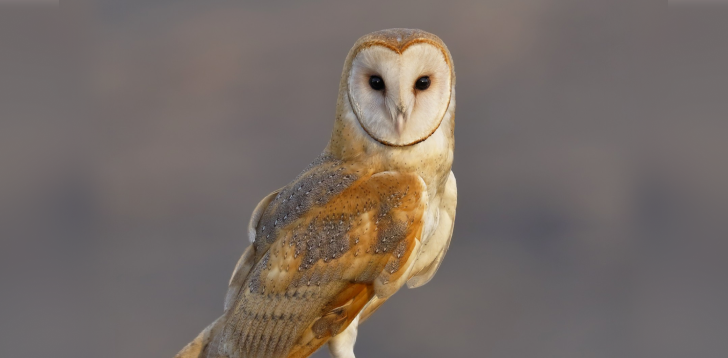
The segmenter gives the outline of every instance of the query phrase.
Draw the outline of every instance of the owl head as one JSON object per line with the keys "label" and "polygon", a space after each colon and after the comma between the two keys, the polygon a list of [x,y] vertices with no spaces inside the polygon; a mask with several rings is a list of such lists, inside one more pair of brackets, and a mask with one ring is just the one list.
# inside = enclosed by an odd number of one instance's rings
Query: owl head
{"label": "owl head", "polygon": [[338,121],[356,121],[356,123],[342,123],[346,127],[359,126],[370,137],[379,144],[391,147],[406,147],[425,141],[437,131],[443,120],[454,108],[454,87],[455,77],[451,56],[446,46],[437,36],[421,30],[403,29],[389,29],[371,33],[360,38],[350,51],[345,64],[340,88]]}

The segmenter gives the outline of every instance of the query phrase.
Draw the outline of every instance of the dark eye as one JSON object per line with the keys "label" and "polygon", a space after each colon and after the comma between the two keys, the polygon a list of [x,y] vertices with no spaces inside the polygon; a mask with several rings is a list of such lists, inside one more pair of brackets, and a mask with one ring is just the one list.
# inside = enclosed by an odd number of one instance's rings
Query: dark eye
{"label": "dark eye", "polygon": [[385,88],[385,84],[382,78],[378,76],[371,76],[369,80],[369,83],[372,89],[377,90],[377,91],[382,90]]}
{"label": "dark eye", "polygon": [[415,83],[415,87],[419,90],[425,90],[429,87],[431,82],[429,76],[423,76],[418,79]]}

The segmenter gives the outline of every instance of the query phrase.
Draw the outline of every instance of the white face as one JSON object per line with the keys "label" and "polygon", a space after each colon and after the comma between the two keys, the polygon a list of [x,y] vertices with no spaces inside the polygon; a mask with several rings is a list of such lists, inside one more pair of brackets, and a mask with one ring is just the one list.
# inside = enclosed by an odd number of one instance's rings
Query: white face
{"label": "white face", "polygon": [[385,144],[401,146],[417,143],[429,137],[439,126],[450,102],[452,82],[450,67],[442,51],[435,46],[425,43],[410,45],[402,54],[382,46],[371,46],[360,51],[353,60],[348,82],[350,102],[361,125],[374,139]]}

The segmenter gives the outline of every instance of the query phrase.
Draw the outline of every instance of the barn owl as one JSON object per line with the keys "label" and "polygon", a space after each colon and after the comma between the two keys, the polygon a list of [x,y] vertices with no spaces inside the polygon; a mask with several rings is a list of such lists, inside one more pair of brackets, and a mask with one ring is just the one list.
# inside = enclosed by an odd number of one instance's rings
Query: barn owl
{"label": "barn owl", "polygon": [[248,235],[252,243],[243,254],[233,271],[224,305],[224,313],[178,353],[177,358],[241,358],[266,357],[297,358],[308,357],[326,343],[333,358],[353,358],[357,327],[404,285],[413,288],[426,284],[436,272],[448,248],[452,233],[457,199],[455,178],[451,170],[454,147],[455,75],[451,56],[445,45],[437,36],[420,30],[388,29],[365,35],[357,41],[347,56],[340,84],[333,133],[323,153],[289,184],[265,197],[255,208],[250,221]]}

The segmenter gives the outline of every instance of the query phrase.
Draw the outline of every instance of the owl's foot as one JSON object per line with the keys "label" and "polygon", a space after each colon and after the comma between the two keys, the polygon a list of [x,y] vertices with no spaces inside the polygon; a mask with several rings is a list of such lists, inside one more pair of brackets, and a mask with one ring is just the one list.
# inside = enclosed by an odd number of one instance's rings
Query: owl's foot
{"label": "owl's foot", "polygon": [[329,340],[328,345],[330,353],[332,358],[355,358],[354,351],[354,346],[358,330],[359,316],[357,316],[346,329]]}

